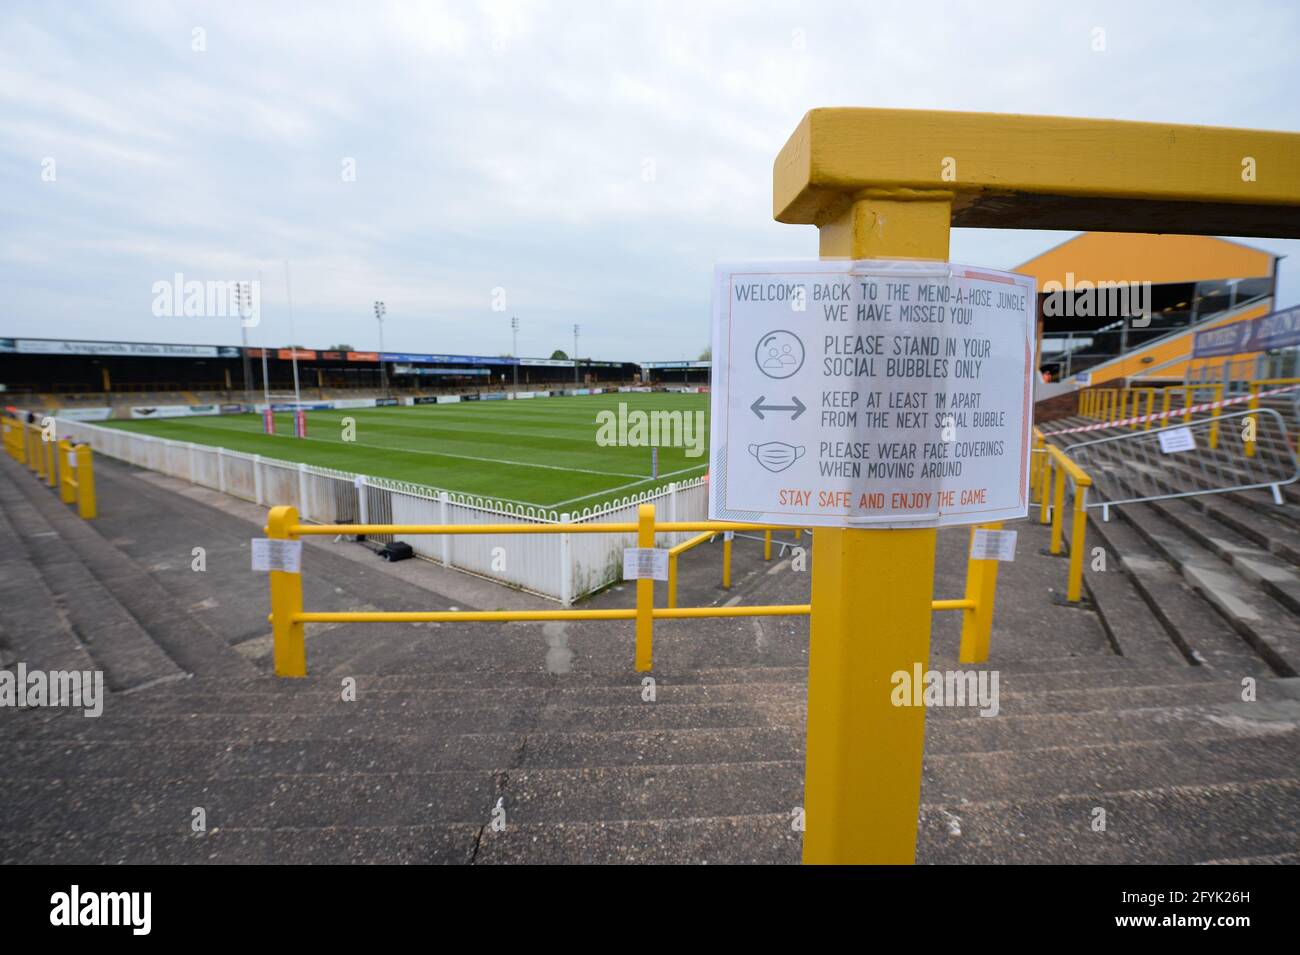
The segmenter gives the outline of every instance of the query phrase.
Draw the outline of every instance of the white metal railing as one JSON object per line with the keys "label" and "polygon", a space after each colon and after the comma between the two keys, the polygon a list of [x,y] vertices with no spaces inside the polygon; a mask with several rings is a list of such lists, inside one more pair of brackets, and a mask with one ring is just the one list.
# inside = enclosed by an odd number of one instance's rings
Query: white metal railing
{"label": "white metal railing", "polygon": [[[702,476],[574,512],[562,512],[516,501],[465,494],[432,487],[281,460],[205,445],[166,439],[62,418],[56,420],[59,436],[90,444],[97,453],[265,506],[295,505],[302,520],[315,523],[496,524],[500,523],[635,522],[639,504],[654,502],[668,521],[707,520],[707,483]],[[417,536],[405,538],[420,557],[567,604],[621,579],[623,548],[636,545],[635,535],[523,534],[515,536]],[[670,547],[688,535],[668,534]]]}

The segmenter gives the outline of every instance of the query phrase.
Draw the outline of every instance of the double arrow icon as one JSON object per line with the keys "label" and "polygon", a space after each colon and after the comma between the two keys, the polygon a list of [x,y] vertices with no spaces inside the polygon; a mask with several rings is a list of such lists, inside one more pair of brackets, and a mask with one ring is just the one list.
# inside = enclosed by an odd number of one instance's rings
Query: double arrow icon
{"label": "double arrow icon", "polygon": [[793,405],[764,405],[765,396],[761,396],[749,407],[760,420],[764,420],[764,412],[792,411],[791,420],[796,420],[807,408],[797,396],[792,397]]}

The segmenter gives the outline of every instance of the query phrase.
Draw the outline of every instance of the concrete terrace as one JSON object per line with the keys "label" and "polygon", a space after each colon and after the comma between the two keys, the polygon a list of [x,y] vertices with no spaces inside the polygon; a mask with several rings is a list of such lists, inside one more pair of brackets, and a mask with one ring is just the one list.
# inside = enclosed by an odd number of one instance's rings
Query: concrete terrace
{"label": "concrete terrace", "polygon": [[[808,632],[805,618],[762,618],[661,622],[655,627],[656,701],[644,702],[629,623],[308,626],[308,679],[271,678],[266,578],[249,572],[249,537],[261,536],[259,508],[99,458],[100,519],[84,523],[8,456],[0,461],[0,664],[48,669],[102,669],[110,692],[100,719],[57,709],[0,709],[0,862],[439,862],[799,862],[801,837],[791,824],[802,795]],[[1065,560],[1040,555],[1047,528],[1021,521],[1016,562],[1002,565],[989,666],[1000,674],[1001,713],[982,719],[970,708],[929,711],[918,858],[920,863],[1300,862],[1300,601],[1300,502],[1293,489],[1283,509],[1248,495],[1122,509],[1088,539],[1111,552],[1107,571],[1087,573],[1092,610],[1058,606],[1049,593],[1065,589]],[[316,540],[305,546],[305,605],[311,609],[499,609],[551,604],[419,561],[387,566],[359,545]],[[684,557],[680,604],[807,602],[811,574],[792,571],[788,552],[764,564],[759,543],[739,541],[733,590],[720,590],[720,545],[702,546]],[[965,572],[966,530],[941,532],[935,596],[961,596]],[[959,614],[935,614],[931,667],[956,667]],[[607,590],[591,606],[631,606],[633,587]],[[1257,702],[1242,702],[1242,677],[1257,679]],[[207,571],[192,571],[192,547],[205,547]],[[356,702],[340,699],[346,677],[356,679]],[[195,808],[206,814],[206,832],[192,831]],[[1093,830],[1096,808],[1106,810],[1106,831]],[[491,826],[495,808],[504,811],[504,831]]]}

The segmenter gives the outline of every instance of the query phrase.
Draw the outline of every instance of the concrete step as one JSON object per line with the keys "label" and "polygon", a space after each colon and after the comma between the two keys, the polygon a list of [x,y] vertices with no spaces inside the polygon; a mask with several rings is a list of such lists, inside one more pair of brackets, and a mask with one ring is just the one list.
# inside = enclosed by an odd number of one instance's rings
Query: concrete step
{"label": "concrete step", "polygon": [[[1294,854],[1300,847],[1300,838],[1295,829],[1295,806],[1300,803],[1300,778],[1292,776],[1261,781],[1149,787],[1124,792],[1111,790],[1044,800],[1013,799],[995,802],[922,806],[918,862],[947,864],[1182,864],[1220,859]],[[1093,830],[1097,809],[1105,810],[1105,831]]]}
{"label": "concrete step", "polygon": [[[163,650],[103,584],[97,580],[73,550],[11,480],[0,484],[0,503],[16,533],[20,550],[39,574],[47,589],[22,599],[38,603],[27,612],[60,612],[98,669],[103,669],[105,685],[114,692],[145,688],[164,681],[184,679],[187,673]],[[5,456],[0,466],[11,472],[20,466]],[[53,494],[53,490],[36,486],[36,492]],[[44,604],[52,594],[53,604]]]}
{"label": "concrete step", "polygon": [[1248,737],[1184,740],[1151,740],[1018,751],[937,755],[924,761],[922,799],[928,803],[952,803],[1056,798],[1069,795],[1190,785],[1248,782],[1293,777],[1300,755],[1300,732],[1288,721],[1285,732]]}
{"label": "concrete step", "polygon": [[[6,668],[22,661],[32,670],[94,671],[95,665],[23,550],[17,533],[0,505],[0,647],[3,647]],[[0,477],[0,484],[6,481],[7,477]]]}
{"label": "concrete step", "polygon": [[1112,521],[1093,520],[1090,525],[1094,538],[1103,542],[1112,555],[1118,555],[1120,566],[1134,584],[1138,592],[1169,638],[1187,660],[1230,673],[1266,671],[1266,666],[1250,648],[1169,565],[1161,555],[1145,541],[1131,525],[1112,514]]}
{"label": "concrete step", "polygon": [[1131,505],[1120,509],[1123,517],[1200,595],[1206,599],[1277,674],[1292,677],[1300,671],[1300,622],[1265,593],[1225,567],[1222,562],[1167,520],[1154,505]]}
{"label": "concrete step", "polygon": [[473,862],[483,828],[478,822],[445,825],[308,827],[274,830],[227,825],[210,827],[205,833],[193,833],[187,825],[161,831],[122,828],[111,830],[73,831],[42,831],[37,838],[17,830],[0,829],[0,864],[70,865],[171,864],[347,864],[384,862],[391,864],[468,864]]}
{"label": "concrete step", "polygon": [[105,540],[96,529],[95,522],[84,521],[52,495],[35,485],[24,488],[28,501],[98,580],[180,667],[192,674],[210,674],[227,678],[252,678],[260,672],[245,657],[236,652],[201,618],[178,602],[131,557]]}
{"label": "concrete step", "polygon": [[1172,499],[1158,502],[1151,502],[1151,506],[1188,536],[1227,563],[1246,581],[1260,587],[1275,600],[1293,614],[1300,615],[1300,572],[1291,564],[1262,548],[1227,526],[1208,520],[1187,500]]}
{"label": "concrete step", "polygon": [[1210,495],[1202,497],[1188,498],[1192,505],[1221,524],[1232,529],[1257,545],[1295,566],[1300,567],[1300,537],[1297,533],[1297,525],[1282,519],[1274,518],[1255,509],[1246,507],[1229,499],[1228,495]]}
{"label": "concrete step", "polygon": [[[1110,642],[1123,659],[1146,665],[1186,666],[1189,662],[1172,640],[1162,623],[1142,596],[1131,576],[1125,573],[1121,555],[1111,546],[1105,570],[1093,570],[1091,559],[1085,563],[1084,582]],[[1111,539],[1095,530],[1096,519],[1090,518],[1091,542],[1109,543]]]}

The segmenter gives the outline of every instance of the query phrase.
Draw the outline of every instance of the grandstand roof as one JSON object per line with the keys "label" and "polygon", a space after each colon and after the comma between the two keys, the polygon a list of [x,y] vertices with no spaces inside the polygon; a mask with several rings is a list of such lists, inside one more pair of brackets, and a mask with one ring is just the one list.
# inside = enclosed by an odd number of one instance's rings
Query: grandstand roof
{"label": "grandstand roof", "polygon": [[1271,252],[1217,237],[1139,233],[1086,232],[1072,238],[1017,266],[1013,271],[1035,276],[1041,291],[1045,282],[1055,281],[1067,286],[1066,273],[1073,273],[1073,283],[1107,281],[1150,282],[1154,285],[1203,281],[1268,277],[1274,273],[1275,257]]}

